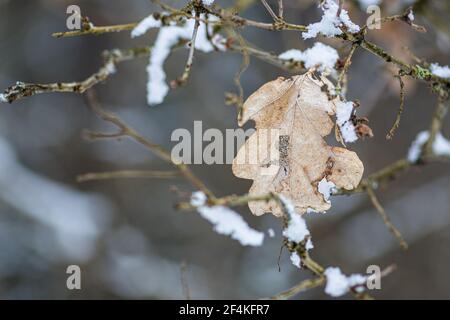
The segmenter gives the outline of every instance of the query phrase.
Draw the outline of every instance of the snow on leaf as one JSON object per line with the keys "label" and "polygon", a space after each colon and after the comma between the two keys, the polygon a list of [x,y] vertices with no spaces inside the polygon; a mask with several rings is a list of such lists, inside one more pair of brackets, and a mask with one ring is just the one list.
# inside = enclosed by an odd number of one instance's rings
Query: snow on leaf
{"label": "snow on leaf", "polygon": [[342,34],[341,28],[344,27],[351,33],[356,33],[360,31],[360,27],[352,22],[349,18],[347,10],[343,9],[341,10],[338,16],[339,5],[333,0],[325,0],[320,6],[323,12],[322,21],[315,23],[307,25],[308,31],[302,33],[303,39],[313,38],[320,34],[321,34],[327,37],[333,37]]}
{"label": "snow on leaf", "polygon": [[[327,94],[322,89],[323,85],[333,89],[333,84],[324,77],[316,77],[312,71],[287,79],[279,78],[264,85],[251,95],[244,104],[242,118],[239,122],[241,126],[250,119],[255,121],[257,130],[239,150],[232,166],[234,175],[241,178],[254,180],[249,192],[250,196],[261,195],[270,192],[290,198],[298,214],[310,211],[324,212],[331,206],[317,188],[319,183],[324,177],[328,181],[334,183],[336,187],[349,190],[355,188],[360,182],[364,168],[356,153],[341,147],[331,147],[326,144],[324,137],[329,135],[334,125],[330,117],[336,113],[336,105],[340,100],[339,96],[329,101]],[[282,216],[283,212],[275,200],[265,202],[249,202],[250,211],[257,216],[271,211],[276,216]],[[274,131],[279,132],[279,139],[271,139],[264,145],[258,145],[259,137],[263,131]],[[265,157],[261,149],[274,150],[278,152],[278,159]],[[258,161],[241,161],[250,158]],[[272,169],[269,175],[267,169]]]}
{"label": "snow on leaf", "polygon": [[242,217],[239,214],[225,206],[212,206],[210,207],[206,205],[206,196],[202,191],[193,192],[191,199],[191,205],[195,206],[202,217],[214,225],[214,229],[218,234],[228,235],[233,239],[237,240],[244,246],[261,246],[264,239],[264,233],[255,230],[249,227]]}
{"label": "snow on leaf", "polygon": [[330,202],[329,199],[332,193],[335,188],[335,184],[333,182],[327,181],[328,180],[324,177],[319,183],[318,186],[318,190],[323,196],[325,201]]}

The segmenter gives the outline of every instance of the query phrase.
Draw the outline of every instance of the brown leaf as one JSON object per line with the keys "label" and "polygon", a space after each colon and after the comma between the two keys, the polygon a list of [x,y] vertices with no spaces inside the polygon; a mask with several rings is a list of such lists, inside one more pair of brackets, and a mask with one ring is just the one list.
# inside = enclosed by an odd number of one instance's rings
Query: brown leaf
{"label": "brown leaf", "polygon": [[[330,116],[335,114],[337,98],[330,101],[325,93],[320,89],[325,84],[331,89],[334,85],[324,77],[319,78],[310,72],[287,79],[279,78],[265,84],[249,97],[243,107],[242,118],[239,122],[240,127],[249,120],[255,120],[257,130],[239,150],[233,162],[233,172],[237,177],[254,180],[249,192],[251,196],[262,195],[271,192],[283,195],[291,199],[298,213],[305,213],[310,209],[320,212],[330,209],[330,204],[318,190],[318,184],[324,178],[338,187],[349,190],[355,188],[360,182],[364,168],[356,153],[340,147],[328,146],[323,138],[331,133],[334,124]],[[276,216],[282,216],[282,209],[273,200],[268,202],[250,202],[249,207],[253,214],[260,215],[270,211]]]}

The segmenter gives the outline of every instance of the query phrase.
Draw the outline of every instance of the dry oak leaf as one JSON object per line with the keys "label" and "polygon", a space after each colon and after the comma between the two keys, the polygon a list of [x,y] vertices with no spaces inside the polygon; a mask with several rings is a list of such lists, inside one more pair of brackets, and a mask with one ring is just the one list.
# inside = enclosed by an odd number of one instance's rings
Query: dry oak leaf
{"label": "dry oak leaf", "polygon": [[[297,212],[302,214],[310,210],[321,212],[328,210],[331,204],[318,189],[319,182],[324,178],[339,188],[350,190],[356,187],[361,180],[364,168],[356,153],[341,147],[328,146],[323,137],[329,135],[334,125],[330,116],[334,115],[339,97],[329,101],[326,93],[321,90],[324,84],[333,89],[333,84],[326,78],[317,76],[311,71],[285,80],[281,77],[265,84],[249,97],[244,104],[242,118],[239,122],[240,127],[249,120],[255,120],[256,130],[239,150],[233,162],[232,168],[234,175],[241,178],[254,180],[249,192],[250,196],[264,195],[270,192],[283,195],[291,199]],[[270,211],[276,216],[282,216],[283,211],[274,199],[267,202],[259,201],[249,201],[249,208],[254,215],[261,215]],[[262,149],[279,151],[278,158],[273,158],[272,153],[266,157],[267,152],[260,155]],[[263,130],[271,138],[261,138]],[[259,142],[261,146],[257,150],[253,147]],[[278,131],[280,135],[273,138],[273,133]],[[270,174],[269,168],[275,168]],[[248,161],[252,158],[257,161]]]}

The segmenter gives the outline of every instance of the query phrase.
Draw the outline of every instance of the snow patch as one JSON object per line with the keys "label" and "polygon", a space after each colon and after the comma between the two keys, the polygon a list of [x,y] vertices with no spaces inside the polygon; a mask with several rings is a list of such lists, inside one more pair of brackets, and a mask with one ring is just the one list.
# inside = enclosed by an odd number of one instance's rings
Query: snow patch
{"label": "snow patch", "polygon": [[354,106],[352,101],[347,102],[338,102],[336,105],[336,122],[339,127],[342,137],[344,141],[349,143],[357,140],[358,138],[356,134],[355,127],[350,119],[353,113]]}
{"label": "snow patch", "polygon": [[319,71],[324,72],[324,71],[331,72],[335,72],[334,68],[339,58],[337,50],[329,46],[319,42],[316,42],[312,48],[307,49],[303,52],[296,49],[292,49],[285,52],[279,55],[279,58],[285,60],[291,60],[296,61],[303,62],[307,69],[314,67],[319,66]]}
{"label": "snow patch", "polygon": [[0,102],[4,103],[8,103],[8,99],[7,99],[5,94],[0,94]]}
{"label": "snow patch", "polygon": [[[415,140],[412,143],[409,149],[408,153],[407,158],[410,163],[415,163],[418,161],[421,154],[423,145],[428,141],[429,137],[429,131],[422,131],[417,135]],[[444,137],[441,133],[437,133],[432,147],[433,153],[437,156],[450,156],[450,141]]]}
{"label": "snow patch", "polygon": [[368,278],[359,274],[354,274],[348,277],[344,275],[338,267],[328,267],[324,273],[327,279],[327,283],[325,289],[325,293],[333,297],[339,297],[347,293],[352,287],[365,285]]}
{"label": "snow patch", "polygon": [[298,253],[297,252],[293,252],[292,254],[291,252],[290,259],[293,265],[297,267],[297,268],[301,268],[301,259]]}
{"label": "snow patch", "polygon": [[430,71],[435,75],[444,78],[450,78],[450,70],[449,66],[440,66],[439,64],[435,63],[434,63],[430,65]]}
{"label": "snow patch", "polygon": [[369,6],[374,5],[378,5],[383,1],[381,0],[358,0],[359,3],[362,9],[363,8],[365,11]]}
{"label": "snow patch", "polygon": [[261,246],[264,239],[264,233],[255,230],[249,227],[248,225],[240,215],[234,211],[224,206],[207,206],[206,203],[207,197],[203,192],[197,191],[191,195],[191,205],[195,206],[202,217],[214,225],[214,229],[217,233],[230,236],[233,239],[238,241],[244,246]]}
{"label": "snow patch", "polygon": [[[163,66],[170,53],[172,48],[183,40],[188,41],[191,39],[195,23],[195,19],[190,19],[182,26],[165,26],[161,27],[151,52],[147,69],[148,76],[147,91],[147,100],[149,105],[156,105],[162,103],[169,91],[169,87],[166,81],[166,75]],[[195,43],[195,49],[207,53],[214,50],[214,46],[212,45],[207,37],[205,24],[201,22],[197,33],[197,37]],[[204,15],[201,15],[200,19],[204,19]]]}
{"label": "snow patch", "polygon": [[360,31],[360,27],[352,22],[349,17],[347,10],[342,9],[338,16],[339,5],[333,0],[327,0],[318,6],[323,10],[323,15],[321,21],[316,23],[310,24],[307,26],[308,30],[307,32],[303,32],[302,35],[303,39],[307,39],[316,37],[319,33],[327,37],[333,37],[342,34],[341,27],[345,27],[350,33],[355,33]]}
{"label": "snow patch", "polygon": [[331,195],[335,189],[336,185],[333,182],[329,181],[324,177],[319,183],[318,186],[318,191],[323,195],[325,202],[326,200],[329,204],[330,203],[329,199]]}
{"label": "snow patch", "polygon": [[151,14],[140,22],[139,23],[132,31],[131,33],[131,37],[134,38],[142,35],[146,33],[149,29],[156,28],[160,28],[162,25],[161,20],[156,20],[153,14]]}
{"label": "snow patch", "polygon": [[[305,221],[300,214],[296,213],[294,206],[290,200],[282,195],[278,195],[285,208],[289,216],[288,226],[283,230],[283,236],[287,238],[288,240],[296,243],[300,243],[306,239],[309,239],[310,233],[308,229]],[[310,247],[312,247],[312,243],[310,243]]]}

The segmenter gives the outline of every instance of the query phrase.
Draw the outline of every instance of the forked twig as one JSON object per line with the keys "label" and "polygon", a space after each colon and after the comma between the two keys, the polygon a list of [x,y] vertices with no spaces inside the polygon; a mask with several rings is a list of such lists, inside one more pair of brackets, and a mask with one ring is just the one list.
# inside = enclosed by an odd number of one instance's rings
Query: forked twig
{"label": "forked twig", "polygon": [[274,20],[275,21],[277,21],[279,18],[275,13],[270,6],[266,1],[267,0],[261,0],[261,2],[264,6],[268,12]]}
{"label": "forked twig", "polygon": [[179,170],[181,175],[197,189],[202,191],[209,197],[213,199],[215,198],[214,194],[210,191],[202,181],[196,177],[187,165],[176,159],[172,159],[172,155],[161,146],[155,143],[149,139],[141,135],[117,116],[110,112],[104,110],[98,100],[93,90],[91,90],[86,93],[86,100],[93,112],[103,120],[111,123],[117,127],[119,131],[113,134],[88,131],[86,135],[92,139],[108,139],[113,138],[128,137],[140,144],[144,146],[161,159],[172,165]]}

